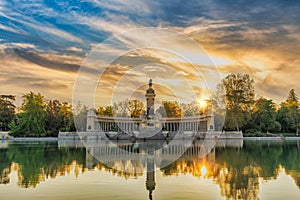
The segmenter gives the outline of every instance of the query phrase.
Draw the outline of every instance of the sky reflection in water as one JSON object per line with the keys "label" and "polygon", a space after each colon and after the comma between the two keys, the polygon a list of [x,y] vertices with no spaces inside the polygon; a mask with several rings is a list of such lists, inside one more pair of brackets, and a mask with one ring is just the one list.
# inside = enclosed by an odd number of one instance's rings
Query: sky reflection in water
{"label": "sky reflection in water", "polygon": [[214,149],[204,158],[198,158],[199,143],[195,143],[186,153],[173,163],[152,173],[146,171],[147,166],[143,161],[131,160],[114,161],[114,168],[127,170],[123,172],[110,168],[96,160],[88,153],[84,147],[66,142],[16,142],[2,143],[0,150],[0,199],[64,199],[68,198],[75,199],[93,199],[97,198],[106,199],[199,199],[278,199],[286,198],[295,199],[300,196],[300,150],[300,141],[235,141],[231,143],[227,141],[220,141]]}

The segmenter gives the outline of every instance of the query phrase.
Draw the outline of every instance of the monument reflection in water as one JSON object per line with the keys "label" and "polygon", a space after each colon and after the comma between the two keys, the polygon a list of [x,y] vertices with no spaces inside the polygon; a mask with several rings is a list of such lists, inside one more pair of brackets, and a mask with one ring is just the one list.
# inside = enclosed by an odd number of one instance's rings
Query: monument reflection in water
{"label": "monument reflection in water", "polygon": [[[145,175],[144,182],[144,191],[148,190],[148,197],[144,196],[144,198],[162,199],[160,188],[161,184],[167,177],[180,176],[175,183],[167,189],[167,198],[174,198],[182,188],[185,177],[190,181],[190,190],[184,193],[186,199],[199,199],[192,183],[194,183],[192,177],[186,176],[201,177],[205,180],[212,180],[220,189],[212,192],[229,199],[258,199],[261,182],[260,180],[271,182],[280,176],[282,169],[292,179],[297,189],[292,190],[291,199],[299,194],[300,178],[299,149],[300,145],[299,141],[253,141],[233,140],[217,140],[214,147],[204,157],[202,152],[203,140],[196,140],[187,148],[180,143],[174,143],[166,145],[166,141],[137,142],[125,141],[106,142],[86,139],[86,141],[74,140],[60,140],[56,142],[11,142],[1,144],[0,153],[0,185],[1,191],[0,196],[4,199],[14,199],[18,193],[23,194],[22,199],[37,199],[34,193],[39,191],[42,187],[37,187],[40,183],[50,178],[56,179],[57,176],[64,176],[73,168],[75,175],[84,174],[78,179],[79,183],[87,175],[87,171],[98,169],[106,169],[102,173],[118,175],[125,178],[123,184],[131,185],[130,177],[141,177]],[[101,198],[109,198],[112,191],[120,189],[114,184],[98,188],[104,191],[111,187],[106,196],[98,191],[89,189],[91,184],[82,185],[81,194],[85,190],[97,194]],[[50,189],[50,193],[45,194],[45,199],[53,199],[55,194],[55,198],[61,199],[65,198],[66,192],[54,191]],[[17,171],[19,189],[15,188],[11,193],[8,187],[13,180],[10,175]],[[44,182],[48,186],[55,184],[62,188],[70,188],[74,183],[67,183],[63,177],[61,182]],[[131,196],[135,200],[135,188],[128,187],[126,193]],[[90,177],[90,183],[101,183],[105,180]],[[115,192],[126,200],[125,193],[120,190]],[[22,193],[22,187],[33,188],[26,193]],[[170,162],[173,158],[179,156],[177,160]],[[156,156],[155,152],[160,152],[160,156]],[[287,195],[283,189],[281,195]],[[131,152],[138,152],[133,157]],[[269,193],[276,193],[276,191],[269,191]],[[101,156],[100,161],[96,156]],[[74,192],[74,197],[79,194]]]}
{"label": "monument reflection in water", "polygon": [[[225,146],[229,146],[238,148],[242,148],[243,140],[229,140],[219,141],[216,145],[216,140],[209,139],[205,140],[196,140],[192,141],[188,140],[175,140],[171,141],[163,140],[148,140],[135,142],[123,140],[118,141],[100,140],[90,139],[86,136],[81,142],[76,144],[76,146],[82,144],[86,149],[90,159],[87,163],[87,167],[93,168],[95,160],[111,168],[126,174],[141,173],[146,170],[146,188],[149,192],[149,199],[152,199],[152,193],[155,188],[155,170],[163,169],[179,159],[183,159],[187,162],[190,162],[194,160],[205,160],[213,166],[215,162],[215,145],[224,147]],[[61,146],[68,145],[63,140],[58,144]]]}

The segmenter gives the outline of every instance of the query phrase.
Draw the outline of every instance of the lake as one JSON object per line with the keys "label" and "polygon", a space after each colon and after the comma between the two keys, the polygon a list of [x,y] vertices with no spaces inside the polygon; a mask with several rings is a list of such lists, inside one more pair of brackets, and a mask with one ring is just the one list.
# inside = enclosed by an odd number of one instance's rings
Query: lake
{"label": "lake", "polygon": [[171,145],[171,143],[154,141],[149,143],[141,142],[114,142],[110,145],[109,142],[61,140],[57,141],[4,141],[0,142],[0,199],[45,199],[126,199],[130,200],[145,199],[270,199],[300,199],[300,141],[287,141],[283,140],[267,141],[230,140],[218,141],[205,149],[204,141],[195,141],[188,145],[179,142]]}

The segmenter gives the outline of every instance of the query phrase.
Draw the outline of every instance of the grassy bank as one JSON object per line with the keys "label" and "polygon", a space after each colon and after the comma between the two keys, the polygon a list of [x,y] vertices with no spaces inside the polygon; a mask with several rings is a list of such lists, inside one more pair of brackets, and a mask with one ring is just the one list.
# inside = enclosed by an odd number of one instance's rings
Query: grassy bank
{"label": "grassy bank", "polygon": [[278,134],[266,133],[256,132],[254,133],[244,133],[243,136],[246,137],[300,137],[300,135],[297,136],[296,133],[276,133]]}

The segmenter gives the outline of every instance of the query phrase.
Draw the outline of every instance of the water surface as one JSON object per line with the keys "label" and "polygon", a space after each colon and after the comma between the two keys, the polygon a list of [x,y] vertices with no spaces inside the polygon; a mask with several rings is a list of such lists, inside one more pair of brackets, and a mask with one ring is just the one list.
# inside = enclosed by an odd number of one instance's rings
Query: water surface
{"label": "water surface", "polygon": [[[154,171],[147,171],[151,166],[151,162],[137,159],[116,160],[112,154],[110,166],[100,162],[87,152],[87,148],[74,141],[12,142],[2,142],[0,146],[0,199],[7,199],[126,199],[130,200],[141,199],[263,199],[300,199],[300,141],[249,141],[238,140],[234,141],[221,141],[203,158],[198,157],[201,144],[195,143],[176,161]],[[175,153],[181,148],[174,148]],[[102,148],[101,144],[95,148]],[[171,153],[165,157],[172,157]],[[133,144],[125,144],[129,147]]]}

